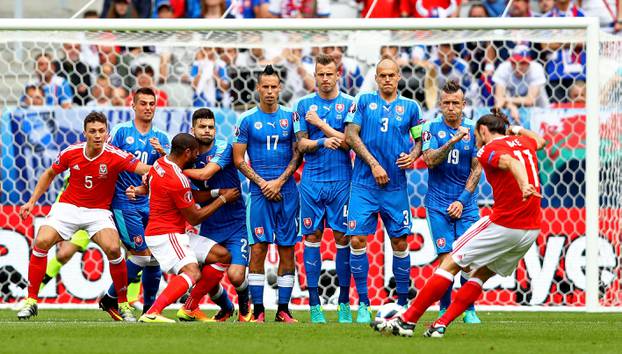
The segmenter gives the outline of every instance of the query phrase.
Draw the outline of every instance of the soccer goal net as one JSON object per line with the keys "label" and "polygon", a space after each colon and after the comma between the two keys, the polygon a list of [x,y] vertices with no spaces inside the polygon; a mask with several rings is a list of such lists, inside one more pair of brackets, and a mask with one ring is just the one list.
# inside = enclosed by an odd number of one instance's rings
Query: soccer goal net
{"label": "soccer goal net", "polygon": [[[340,90],[352,95],[376,88],[374,65],[383,54],[394,58],[401,68],[400,93],[419,102],[428,120],[439,116],[439,90],[449,79],[460,83],[468,103],[463,116],[474,120],[510,97],[524,97],[523,104],[506,105],[506,113],[517,123],[541,133],[550,144],[538,154],[543,195],[542,233],[512,276],[490,278],[478,303],[501,308],[575,310],[611,308],[622,306],[621,263],[622,42],[617,37],[605,37],[591,19],[526,19],[368,20],[262,20],[252,21],[212,20],[208,21],[178,20],[113,22],[105,20],[75,21],[50,20],[4,21],[0,24],[0,146],[2,150],[0,210],[0,304],[14,303],[26,294],[29,251],[35,234],[64,182],[59,177],[39,202],[32,218],[20,221],[17,210],[28,200],[41,173],[52,163],[61,149],[81,139],[82,119],[91,110],[104,111],[112,126],[133,118],[130,103],[132,90],[145,86],[157,88],[158,98],[155,125],[172,135],[190,130],[190,116],[197,107],[210,107],[216,112],[218,136],[231,142],[237,116],[256,104],[255,82],[258,74],[268,62],[273,64],[284,80],[280,103],[291,107],[296,100],[314,90],[314,57],[320,53],[332,55],[340,66]],[[73,256],[40,292],[43,303],[58,305],[92,304],[111,282],[102,250],[92,243]],[[413,222],[412,234],[409,238],[413,295],[420,289],[436,267],[435,248],[426,221],[423,200],[426,193],[427,169],[421,161],[407,176]],[[391,266],[391,245],[380,221],[375,234],[369,236],[368,249],[370,260],[369,296],[374,306],[393,300],[395,289]],[[321,298],[327,306],[336,304],[339,289],[335,269],[335,246],[330,229],[326,231],[322,246]],[[275,304],[277,253],[272,249],[266,261],[266,304]],[[294,304],[308,303],[301,245],[298,246]],[[482,216],[490,212],[493,195],[484,175],[476,193]]]}

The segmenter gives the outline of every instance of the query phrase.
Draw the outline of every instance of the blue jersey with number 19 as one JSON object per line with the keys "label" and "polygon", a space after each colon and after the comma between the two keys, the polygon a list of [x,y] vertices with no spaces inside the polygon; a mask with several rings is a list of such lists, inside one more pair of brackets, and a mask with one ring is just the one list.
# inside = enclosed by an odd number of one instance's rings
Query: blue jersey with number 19
{"label": "blue jersey with number 19", "polygon": [[[161,146],[167,151],[170,149],[170,140],[166,132],[160,130],[154,127],[150,131],[145,134],[140,133],[136,128],[133,120],[127,122],[121,123],[115,126],[110,133],[110,144],[132,154],[143,163],[151,165],[161,156],[151,145],[149,141],[152,138],[157,138]],[[134,209],[148,208],[149,202],[146,196],[139,196],[133,201],[129,200],[124,193],[129,186],[140,186],[142,183],[142,176],[133,173],[123,172],[119,174],[115,189],[115,194],[111,205],[112,209]]]}
{"label": "blue jersey with number 19", "polygon": [[[344,132],[346,114],[353,101],[353,97],[340,92],[334,99],[328,100],[323,99],[316,93],[310,94],[300,99],[294,106],[294,111],[298,114],[297,118],[294,122],[294,132],[297,133],[301,131],[306,132],[311,140],[316,140],[322,138],[326,138],[325,134],[317,127],[307,123],[304,117],[310,111],[315,111],[320,118],[337,131]],[[319,182],[332,181],[350,181],[352,166],[351,168],[350,152],[342,149],[333,150],[321,147],[318,151],[305,154],[305,165],[302,176],[303,181],[315,181]]]}
{"label": "blue jersey with number 19", "polygon": [[[296,113],[280,105],[275,113],[265,113],[257,107],[247,111],[240,115],[236,129],[234,143],[247,144],[247,152],[253,170],[266,181],[278,178],[288,166],[293,156],[293,149],[292,144],[296,141],[293,129],[293,120]],[[280,189],[284,192],[295,190],[296,186],[292,176]],[[261,194],[261,190],[255,183],[251,182],[249,191],[253,194]]]}
{"label": "blue jersey with number 19", "polygon": [[[469,129],[469,134],[455,144],[445,160],[435,167],[428,170],[428,190],[425,199],[425,206],[440,211],[446,211],[450,204],[458,200],[465,187],[467,181],[470,174],[472,158],[476,158],[477,151],[474,133],[474,122],[463,117],[461,125]],[[437,149],[446,144],[458,130],[447,125],[442,118],[437,118],[424,124],[422,135],[423,144],[422,151]],[[468,199],[462,200],[464,212],[477,208],[476,201],[476,194],[471,194]]]}
{"label": "blue jersey with number 19", "polygon": [[[399,168],[396,163],[401,153],[409,154],[413,145],[410,133],[411,128],[418,127],[423,124],[423,118],[419,104],[413,100],[399,96],[391,103],[387,103],[377,92],[360,92],[356,97],[350,109],[345,123],[357,124],[361,127],[360,138],[370,152],[384,169],[389,177],[389,182],[382,190],[399,190],[407,187],[405,171]],[[354,164],[352,184],[368,188],[381,189],[376,182],[369,165],[357,157]]]}

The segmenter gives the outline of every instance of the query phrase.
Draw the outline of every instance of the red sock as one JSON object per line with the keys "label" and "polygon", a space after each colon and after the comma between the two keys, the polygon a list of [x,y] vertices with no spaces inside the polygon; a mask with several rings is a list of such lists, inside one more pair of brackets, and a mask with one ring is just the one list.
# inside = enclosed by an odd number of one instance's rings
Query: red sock
{"label": "red sock", "polygon": [[472,279],[465,283],[458,292],[455,298],[443,316],[434,323],[447,326],[456,318],[462,314],[466,309],[478,299],[482,292],[482,286],[478,280]]}
{"label": "red sock", "polygon": [[127,269],[125,259],[121,258],[121,260],[117,260],[109,261],[110,273],[116,293],[118,297],[118,303],[122,303],[127,302],[127,280],[128,282],[127,273]]}
{"label": "red sock", "polygon": [[47,255],[48,251],[40,249],[34,245],[33,247],[32,253],[30,257],[30,261],[28,271],[28,278],[29,282],[28,293],[28,297],[33,299],[38,300],[38,294],[40,289],[40,285],[45,275],[47,264]]}
{"label": "red sock", "polygon": [[403,320],[416,323],[419,319],[429,307],[441,298],[446,291],[453,283],[453,276],[449,273],[439,268],[430,279],[426,283],[419,293],[417,295],[412,305],[401,316]]}
{"label": "red sock", "polygon": [[173,277],[170,281],[167,286],[164,290],[157,298],[151,307],[147,312],[147,314],[160,314],[163,310],[166,307],[178,299],[187,292],[187,291],[193,284],[192,278],[185,273],[181,274]]}
{"label": "red sock", "polygon": [[193,311],[198,307],[201,300],[205,295],[213,289],[218,286],[224,275],[225,269],[218,265],[205,265],[202,270],[202,277],[195,285],[190,294],[184,306],[185,309]]}

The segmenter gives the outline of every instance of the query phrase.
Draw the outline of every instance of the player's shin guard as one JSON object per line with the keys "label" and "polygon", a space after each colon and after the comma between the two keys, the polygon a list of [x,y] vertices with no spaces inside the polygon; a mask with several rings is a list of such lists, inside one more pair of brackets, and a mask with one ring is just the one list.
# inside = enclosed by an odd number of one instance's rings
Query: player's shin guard
{"label": "player's shin guard", "polygon": [[321,261],[320,249],[321,243],[319,242],[314,243],[308,241],[304,241],[304,252],[303,256],[309,294],[309,305],[312,306],[320,305],[320,300],[318,290],[318,285],[321,269],[322,259]]}
{"label": "player's shin guard", "polygon": [[[127,284],[133,283],[138,280],[138,275],[142,269],[142,267],[134,262],[133,257],[131,257],[125,262],[127,271]],[[116,284],[112,283],[107,292],[110,297],[117,298],[117,294],[115,288]],[[123,302],[122,300],[118,302]]]}
{"label": "player's shin guard", "polygon": [[191,311],[197,309],[202,298],[212,290],[213,288],[218,287],[226,269],[226,268],[218,264],[212,264],[203,266],[201,279],[196,283],[189,296],[184,306],[186,309]]}
{"label": "player's shin guard", "polygon": [[410,252],[407,250],[403,251],[393,251],[393,271],[396,283],[396,289],[398,297],[398,305],[403,306],[407,305],[408,301],[408,297],[410,280]]}
{"label": "player's shin guard", "polygon": [[162,293],[158,296],[153,304],[150,308],[146,313],[149,314],[160,314],[163,310],[166,307],[178,299],[184,294],[186,293],[188,289],[194,285],[193,279],[186,273],[182,273],[182,274],[172,277],[167,286]]}
{"label": "player's shin guard", "polygon": [[147,265],[143,270],[142,276],[143,296],[143,303],[144,301],[143,311],[147,311],[151,307],[154,302],[156,298],[159,287],[160,282],[162,275],[161,269],[159,265]]}
{"label": "player's shin guard", "polygon": [[483,284],[481,280],[477,278],[472,278],[464,284],[458,292],[454,300],[442,317],[438,319],[435,323],[440,325],[447,326],[456,318],[461,315],[464,311],[478,299],[482,292],[482,286]]}
{"label": "player's shin guard", "polygon": [[407,311],[402,314],[401,318],[407,322],[416,323],[426,310],[434,303],[440,299],[445,292],[453,283],[453,275],[445,270],[439,268],[435,272],[433,276],[428,280],[416,297],[414,301]]}
{"label": "player's shin guard", "polygon": [[369,305],[368,290],[368,282],[369,262],[366,251],[366,247],[361,249],[351,249],[350,258],[350,264],[351,272],[353,276],[359,297],[359,302],[364,304]]}
{"label": "player's shin guard", "polygon": [[38,300],[38,295],[40,288],[41,283],[45,274],[47,263],[47,257],[48,251],[39,248],[33,245],[32,253],[30,257],[30,261],[28,271],[28,278],[29,282],[28,291],[28,297],[32,299]]}
{"label": "player's shin guard", "polygon": [[127,287],[128,281],[127,272],[127,268],[125,260],[122,255],[118,258],[113,260],[109,260],[110,274],[113,281],[113,285],[118,298],[118,302],[119,304],[127,302]]}
{"label": "player's shin guard", "polygon": [[278,293],[278,310],[289,311],[288,307],[290,300],[294,284],[294,273],[290,274],[286,274],[277,277]]}
{"label": "player's shin guard", "polygon": [[341,303],[349,304],[350,300],[350,285],[351,281],[350,258],[350,244],[342,245],[336,244],[336,257],[335,261],[336,265],[336,271],[340,290],[338,302]]}

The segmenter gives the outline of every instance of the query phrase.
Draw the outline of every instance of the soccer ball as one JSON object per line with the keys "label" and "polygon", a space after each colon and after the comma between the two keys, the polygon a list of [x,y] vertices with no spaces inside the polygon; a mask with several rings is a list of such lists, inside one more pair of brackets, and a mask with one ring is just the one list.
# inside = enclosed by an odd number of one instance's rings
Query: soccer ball
{"label": "soccer ball", "polygon": [[376,314],[375,321],[385,321],[390,319],[401,314],[405,309],[401,306],[396,303],[386,303],[380,307]]}

